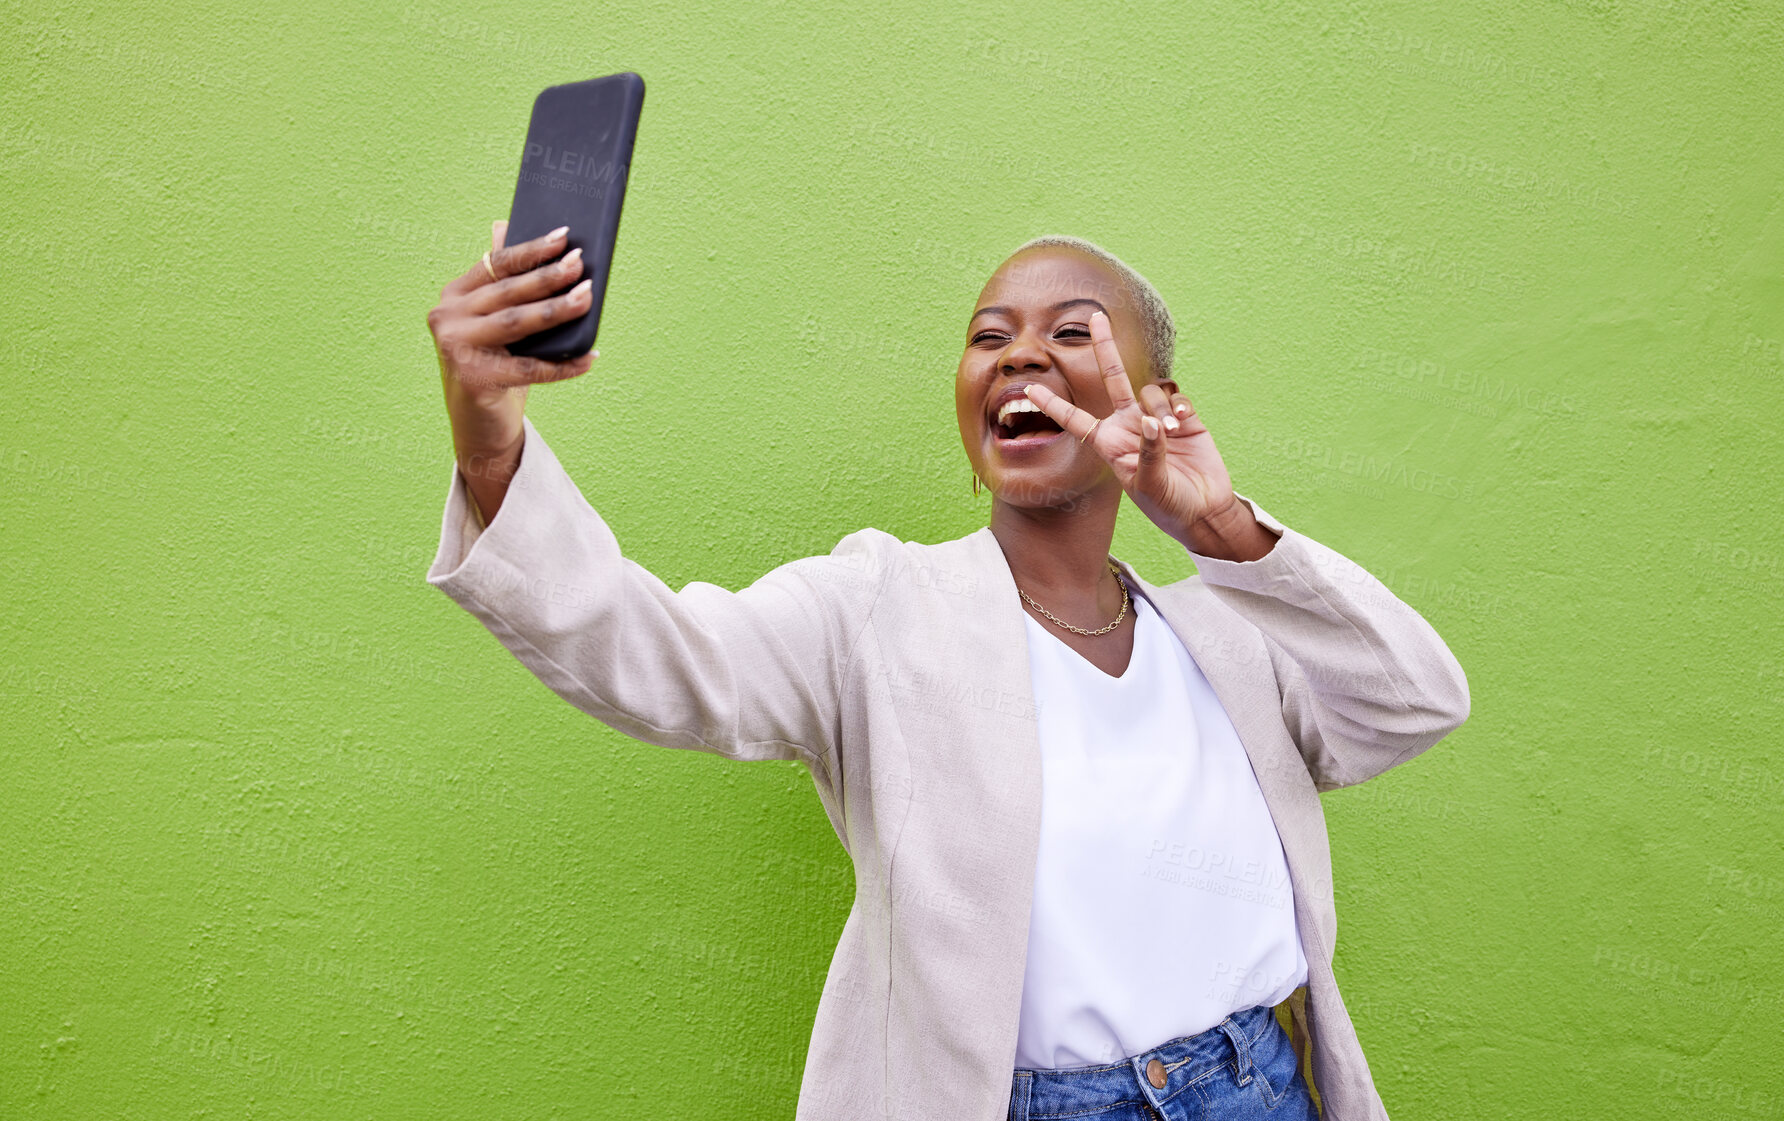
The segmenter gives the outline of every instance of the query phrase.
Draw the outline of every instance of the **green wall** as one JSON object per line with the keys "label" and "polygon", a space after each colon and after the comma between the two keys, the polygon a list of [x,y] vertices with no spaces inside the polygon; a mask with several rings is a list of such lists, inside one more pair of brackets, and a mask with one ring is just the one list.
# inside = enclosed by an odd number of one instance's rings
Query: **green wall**
{"label": "green wall", "polygon": [[[1180,320],[1180,371],[1243,489],[1288,523],[1362,563],[1429,618],[1470,674],[1472,719],[1417,763],[1325,799],[1340,890],[1339,974],[1388,1109],[1399,1118],[1783,1117],[1784,900],[1779,429],[1784,402],[1784,4],[1570,1],[1434,14],[1430,4],[1078,6],[1039,0],[994,13],[905,4],[582,4],[5,7],[0,143],[6,237],[0,426],[0,828],[0,1115],[9,1118],[790,1117],[821,982],[853,892],[848,864],[797,764],[741,764],[629,742],[561,702],[426,580],[450,475],[450,443],[424,314],[505,213],[531,97],[543,85],[634,68],[650,85],[598,364],[587,377],[534,391],[530,415],[634,558],[675,586],[699,578],[735,587],[866,524],[932,542],[984,525],[952,414],[951,381],[976,289],[1009,248],[1043,231],[1096,238],[1154,279]],[[1127,507],[1115,548],[1154,581],[1190,575],[1187,558]]]}

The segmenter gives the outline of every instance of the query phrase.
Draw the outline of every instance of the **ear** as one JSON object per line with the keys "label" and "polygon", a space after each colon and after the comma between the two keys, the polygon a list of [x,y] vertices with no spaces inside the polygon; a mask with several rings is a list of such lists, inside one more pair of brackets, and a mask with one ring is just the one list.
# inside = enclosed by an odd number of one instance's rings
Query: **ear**
{"label": "ear", "polygon": [[1178,385],[1172,378],[1167,377],[1163,378],[1154,378],[1153,381],[1163,389],[1167,396],[1180,392]]}

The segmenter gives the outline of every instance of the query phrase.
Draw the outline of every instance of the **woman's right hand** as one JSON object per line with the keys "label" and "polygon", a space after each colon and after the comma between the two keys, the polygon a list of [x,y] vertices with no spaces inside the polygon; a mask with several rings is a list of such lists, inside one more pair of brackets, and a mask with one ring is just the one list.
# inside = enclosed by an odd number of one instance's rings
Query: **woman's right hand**
{"label": "woman's right hand", "polygon": [[457,459],[486,522],[494,517],[520,458],[526,393],[532,383],[563,380],[586,373],[598,351],[560,362],[510,355],[505,345],[587,312],[592,282],[587,280],[564,292],[583,272],[579,249],[558,259],[568,238],[565,228],[510,248],[504,245],[507,223],[499,220],[492,227],[491,274],[481,258],[463,275],[447,284],[426,319],[435,341]]}

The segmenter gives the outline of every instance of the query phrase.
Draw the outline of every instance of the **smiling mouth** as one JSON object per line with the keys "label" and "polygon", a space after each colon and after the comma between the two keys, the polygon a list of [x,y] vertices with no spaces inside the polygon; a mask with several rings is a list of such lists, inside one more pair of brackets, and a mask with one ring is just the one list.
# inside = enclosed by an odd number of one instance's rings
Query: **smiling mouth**
{"label": "smiling mouth", "polygon": [[1009,402],[1000,410],[999,417],[993,420],[991,427],[992,434],[997,441],[1016,443],[1038,442],[1063,433],[1062,428],[1031,403],[1023,400]]}

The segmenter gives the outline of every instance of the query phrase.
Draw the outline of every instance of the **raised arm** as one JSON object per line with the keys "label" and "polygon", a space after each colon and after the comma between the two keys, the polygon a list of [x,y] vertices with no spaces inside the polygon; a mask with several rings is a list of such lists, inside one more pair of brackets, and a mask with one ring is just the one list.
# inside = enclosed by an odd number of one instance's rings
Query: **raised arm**
{"label": "raised arm", "polygon": [[828,556],[808,557],[780,566],[737,593],[698,580],[677,591],[622,554],[614,535],[583,497],[523,411],[530,385],[579,376],[595,356],[552,363],[508,355],[506,344],[586,311],[589,291],[574,253],[563,256],[565,230],[505,248],[505,223],[497,222],[489,254],[444,288],[427,321],[436,343],[456,454],[438,551],[426,579],[477,617],[540,680],[574,706],[637,740],[745,759],[799,759],[810,764],[815,780],[840,794],[838,752],[842,680],[881,583],[875,549],[894,538],[866,529],[844,538]]}
{"label": "raised arm", "polygon": [[1467,676],[1444,642],[1425,619],[1352,560],[1287,527],[1240,494],[1258,523],[1278,538],[1262,556],[1248,560],[1225,559],[1189,550],[1205,587],[1260,629],[1279,685],[1285,721],[1320,791],[1360,783],[1418,754],[1461,725],[1470,712]]}
{"label": "raised arm", "polygon": [[701,750],[740,760],[801,759],[834,788],[844,676],[879,590],[884,566],[875,562],[881,531],[863,529],[844,538],[831,553],[782,564],[737,593],[697,580],[677,591],[622,553],[613,532],[583,496],[528,418],[519,462],[498,515],[480,529],[472,512],[462,470],[454,465],[439,548],[426,579],[475,616],[541,681],[571,704],[628,736],[656,745]]}

